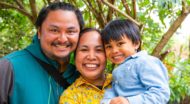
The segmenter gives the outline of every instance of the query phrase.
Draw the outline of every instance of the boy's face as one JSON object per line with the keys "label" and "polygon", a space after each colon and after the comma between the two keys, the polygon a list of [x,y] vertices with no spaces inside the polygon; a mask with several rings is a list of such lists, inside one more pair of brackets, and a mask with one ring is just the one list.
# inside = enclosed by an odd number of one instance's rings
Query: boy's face
{"label": "boy's face", "polygon": [[131,40],[130,40],[125,36],[123,36],[121,40],[117,41],[115,41],[111,40],[109,43],[104,45],[105,47],[106,55],[109,60],[113,63],[116,64],[120,64],[128,57],[136,53],[137,48],[138,50],[139,44],[133,44]]}

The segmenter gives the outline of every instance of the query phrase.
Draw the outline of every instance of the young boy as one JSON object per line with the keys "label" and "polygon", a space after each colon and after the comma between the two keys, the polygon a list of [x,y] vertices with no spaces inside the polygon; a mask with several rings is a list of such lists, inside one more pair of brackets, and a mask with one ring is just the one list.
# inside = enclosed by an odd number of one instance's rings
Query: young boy
{"label": "young boy", "polygon": [[115,20],[108,23],[108,24],[102,31],[102,37],[104,44],[107,58],[113,63],[119,66],[113,70],[113,77],[112,88],[107,90],[105,93],[103,100],[102,99],[101,104],[115,104],[116,101],[117,103],[126,99],[125,104],[165,104],[169,101],[170,95],[170,93],[168,81],[168,75],[166,67],[163,64],[158,58],[148,55],[146,51],[140,51],[141,39],[141,38],[138,26],[129,20]]}

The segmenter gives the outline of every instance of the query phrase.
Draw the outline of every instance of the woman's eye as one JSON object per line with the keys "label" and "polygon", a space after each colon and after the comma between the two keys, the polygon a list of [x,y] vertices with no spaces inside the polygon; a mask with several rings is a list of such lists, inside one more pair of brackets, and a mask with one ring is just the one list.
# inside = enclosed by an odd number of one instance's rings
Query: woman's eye
{"label": "woman's eye", "polygon": [[111,47],[111,45],[105,45],[106,50],[107,49],[110,49]]}
{"label": "woman's eye", "polygon": [[84,51],[83,52],[88,50],[86,49],[80,49],[80,51]]}
{"label": "woman's eye", "polygon": [[95,51],[99,52],[103,52],[105,50],[101,49],[98,49]]}

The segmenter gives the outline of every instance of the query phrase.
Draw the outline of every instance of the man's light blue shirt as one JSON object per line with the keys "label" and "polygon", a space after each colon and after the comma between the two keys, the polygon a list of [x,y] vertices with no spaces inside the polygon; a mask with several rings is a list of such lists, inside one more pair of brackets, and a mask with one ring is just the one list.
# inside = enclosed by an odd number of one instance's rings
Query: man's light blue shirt
{"label": "man's light blue shirt", "polygon": [[170,95],[170,91],[168,81],[168,73],[166,68],[163,64],[158,58],[148,55],[146,51],[141,51],[129,57],[121,64],[116,68],[113,71],[113,77],[112,88],[107,90],[101,103],[107,104],[104,102],[106,102],[112,98],[120,96],[127,98],[130,103],[131,104],[165,104],[169,101]]}

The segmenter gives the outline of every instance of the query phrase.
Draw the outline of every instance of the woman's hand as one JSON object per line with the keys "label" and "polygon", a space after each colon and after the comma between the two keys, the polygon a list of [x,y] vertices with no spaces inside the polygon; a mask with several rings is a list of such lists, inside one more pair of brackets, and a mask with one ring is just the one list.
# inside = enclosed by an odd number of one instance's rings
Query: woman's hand
{"label": "woman's hand", "polygon": [[126,98],[122,97],[114,97],[116,98],[111,99],[110,104],[131,104],[129,102]]}

